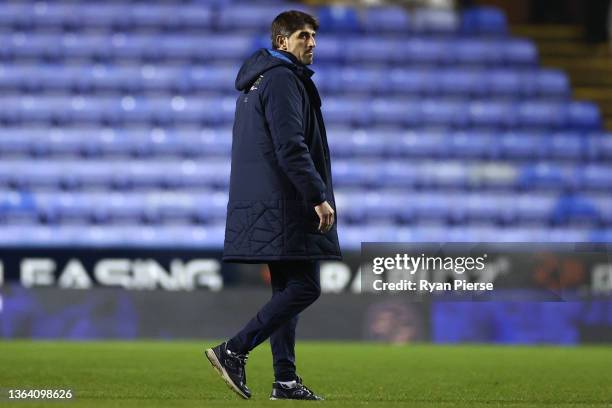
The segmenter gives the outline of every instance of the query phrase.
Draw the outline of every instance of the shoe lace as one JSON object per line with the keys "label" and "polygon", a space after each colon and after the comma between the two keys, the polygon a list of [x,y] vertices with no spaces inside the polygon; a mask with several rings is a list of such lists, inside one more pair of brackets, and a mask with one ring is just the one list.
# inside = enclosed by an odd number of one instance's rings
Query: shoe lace
{"label": "shoe lace", "polygon": [[307,394],[308,395],[315,395],[313,391],[309,389],[306,385],[303,384],[302,379],[301,377],[297,376],[297,381],[296,379],[297,385],[297,387]]}
{"label": "shoe lace", "polygon": [[238,361],[241,367],[239,368],[245,384],[246,384],[246,373],[245,366],[247,362],[248,358],[248,354],[239,354],[230,350],[227,350],[232,359],[234,359]]}

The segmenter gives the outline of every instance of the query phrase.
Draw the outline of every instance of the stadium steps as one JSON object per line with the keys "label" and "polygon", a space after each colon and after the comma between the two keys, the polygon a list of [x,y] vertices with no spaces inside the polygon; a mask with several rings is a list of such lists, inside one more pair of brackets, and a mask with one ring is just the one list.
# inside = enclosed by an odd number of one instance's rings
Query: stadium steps
{"label": "stadium steps", "polygon": [[597,103],[600,107],[603,115],[606,129],[612,129],[612,48],[607,44],[590,44],[583,41],[583,31],[580,26],[568,25],[551,25],[547,26],[535,25],[519,25],[512,28],[513,34],[533,39],[537,44],[543,66],[559,68],[565,70],[571,78],[575,98],[589,100]]}

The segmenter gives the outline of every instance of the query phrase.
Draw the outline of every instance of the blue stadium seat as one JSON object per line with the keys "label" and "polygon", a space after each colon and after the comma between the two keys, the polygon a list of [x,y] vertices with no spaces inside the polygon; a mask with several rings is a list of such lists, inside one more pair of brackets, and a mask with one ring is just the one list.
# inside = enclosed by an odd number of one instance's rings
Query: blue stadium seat
{"label": "blue stadium seat", "polygon": [[505,132],[499,139],[499,153],[502,157],[510,159],[523,159],[538,160],[544,158],[549,152],[548,148],[549,144],[547,136],[537,133],[515,132]]}
{"label": "blue stadium seat", "polygon": [[602,121],[599,107],[594,102],[570,102],[567,108],[568,124],[576,129],[589,130],[598,130],[602,128]]}
{"label": "blue stadium seat", "polygon": [[342,45],[343,49],[340,52],[346,60],[349,65],[360,63],[384,63],[395,60],[404,60],[406,57],[402,51],[402,42],[395,39],[388,39],[384,37],[365,36],[356,41],[352,41]]}
{"label": "blue stadium seat", "polygon": [[502,11],[495,7],[482,7],[472,7],[463,11],[461,17],[461,28],[463,33],[475,35],[482,34],[505,34],[507,31],[507,23],[505,14]]}
{"label": "blue stadium seat", "polygon": [[519,222],[523,221],[528,223],[535,222],[545,224],[551,221],[553,217],[555,208],[559,198],[553,194],[523,194],[515,198],[516,212]]}
{"label": "blue stadium seat", "polygon": [[84,59],[82,58],[108,60],[113,54],[128,58],[140,57],[141,49],[150,41],[146,38],[142,38],[140,43],[135,43],[131,41],[126,44],[123,36],[116,36],[111,40],[108,35],[100,34],[85,34],[79,35],[73,34],[69,34],[57,39],[57,48],[60,56],[70,59]]}
{"label": "blue stadium seat", "polygon": [[326,124],[336,124],[347,125],[351,124],[358,125],[368,124],[370,120],[370,114],[365,101],[358,99],[351,99],[335,97],[327,97],[322,107],[323,112]]}
{"label": "blue stadium seat", "polygon": [[355,207],[362,207],[363,214],[353,214],[358,216],[353,221],[360,223],[369,223],[373,225],[389,222],[390,223],[397,222],[401,211],[409,204],[408,197],[400,192],[388,192],[384,194],[375,191],[373,192],[362,192],[355,194],[352,198]]}
{"label": "blue stadium seat", "polygon": [[393,92],[405,94],[429,94],[434,93],[438,86],[437,80],[439,80],[433,71],[426,69],[417,69],[395,68],[387,71],[384,78],[385,88],[391,93]]}
{"label": "blue stadium seat", "polygon": [[590,201],[588,197],[579,194],[560,196],[553,211],[553,218],[556,223],[563,223],[563,224],[575,222],[583,224],[587,223],[596,224],[600,219],[600,215],[595,203]]}
{"label": "blue stadium seat", "polygon": [[[0,220],[3,224],[22,223],[34,223],[38,222],[38,214],[36,208],[36,201],[32,194],[26,191],[22,191],[0,190]],[[1,228],[5,228],[4,224]]]}
{"label": "blue stadium seat", "polygon": [[129,25],[144,28],[163,29],[178,26],[177,10],[182,9],[171,4],[166,4],[134,3],[129,10]]}
{"label": "blue stadium seat", "polygon": [[61,36],[53,35],[34,34],[30,33],[26,35],[22,34],[15,34],[11,35],[4,48],[3,53],[13,58],[56,58],[60,55],[61,47]]}
{"label": "blue stadium seat", "polygon": [[339,129],[330,129],[327,131],[330,148],[333,154],[338,154],[339,156],[358,157],[369,157],[367,156],[379,157],[383,156],[387,147],[391,145],[391,138],[384,132],[372,130],[358,130],[354,131],[349,129]]}
{"label": "blue stadium seat", "polygon": [[10,128],[4,128],[2,132],[2,137],[0,137],[0,155],[5,156],[26,156],[30,154],[34,146],[38,142],[35,140],[45,129],[37,129],[38,131],[29,132],[20,127],[16,128],[12,127]]}
{"label": "blue stadium seat", "polygon": [[328,6],[322,6],[318,8],[317,15],[320,25],[320,31],[324,33],[330,32],[347,33],[353,33],[361,30],[360,20],[356,10],[352,7],[341,5],[330,5]]}
{"label": "blue stadium seat", "polygon": [[393,125],[401,125],[408,126],[416,124],[419,119],[419,105],[417,101],[412,99],[386,98],[377,98],[370,102],[368,109],[369,111],[364,110],[356,113],[364,115],[363,120],[367,120],[366,111],[371,117],[371,121],[376,124]]}
{"label": "blue stadium seat", "polygon": [[188,90],[198,91],[235,92],[234,83],[239,67],[232,65],[214,66],[206,65],[204,66],[196,66],[189,69],[184,74],[186,78]]}
{"label": "blue stadium seat", "polygon": [[[447,222],[454,218],[456,210],[454,203],[461,199],[458,193],[447,192],[443,197],[437,193],[423,193],[411,194],[406,204],[410,206],[415,220],[422,222],[429,220],[433,220],[439,222]],[[404,218],[410,214],[403,213]]]}
{"label": "blue stadium seat", "polygon": [[503,41],[499,43],[502,53],[503,63],[514,65],[533,66],[538,63],[538,55],[536,47],[531,41],[522,39],[515,39]]}
{"label": "blue stadium seat", "polygon": [[469,120],[474,126],[483,127],[514,127],[516,123],[516,115],[515,106],[509,102],[490,100],[477,100],[470,103],[468,108]]}
{"label": "blue stadium seat", "polygon": [[461,132],[453,132],[448,135],[445,142],[446,148],[449,154],[457,158],[472,159],[476,158],[485,159],[494,157],[496,154],[496,136],[490,133],[473,131],[463,131]]}
{"label": "blue stadium seat", "polygon": [[519,96],[522,92],[523,84],[523,76],[519,73],[521,72],[511,69],[502,68],[498,69],[497,68],[487,72],[481,79],[490,94],[495,95]]}
{"label": "blue stadium seat", "polygon": [[397,155],[405,157],[438,157],[447,155],[448,149],[448,143],[446,143],[446,136],[444,132],[428,131],[412,131],[402,132],[393,145],[393,149]]}
{"label": "blue stadium seat", "polygon": [[368,8],[362,13],[361,25],[366,32],[375,34],[381,32],[402,33],[410,31],[410,16],[404,8],[395,6],[381,6]]}
{"label": "blue stadium seat", "polygon": [[430,125],[437,125],[459,127],[465,126],[469,122],[468,108],[465,103],[441,99],[426,99],[420,103],[420,113],[423,123]]}
{"label": "blue stadium seat", "polygon": [[300,10],[313,13],[302,6],[295,4],[276,4],[272,5],[268,4],[261,5],[243,4],[236,6],[230,4],[220,8],[217,15],[216,24],[217,29],[228,32],[237,30],[250,31],[259,30],[261,31],[269,29],[270,19],[287,10]]}
{"label": "blue stadium seat", "polygon": [[604,192],[603,194],[598,194],[596,195],[592,194],[584,195],[586,199],[596,210],[599,215],[600,220],[603,224],[608,226],[612,226],[612,199],[609,195]]}
{"label": "blue stadium seat", "polygon": [[515,196],[507,193],[492,193],[480,192],[476,193],[465,194],[457,200],[457,210],[460,216],[467,221],[483,221],[500,222],[504,223],[514,218],[515,208]]}
{"label": "blue stadium seat", "polygon": [[60,180],[62,184],[71,188],[89,189],[102,188],[108,189],[117,186],[124,185],[127,177],[123,161],[90,160],[85,162],[76,160],[72,161],[63,161],[49,162],[50,167],[59,169],[61,176]]}
{"label": "blue stadium seat", "polygon": [[563,104],[556,102],[545,102],[532,100],[528,100],[518,104],[518,120],[519,124],[525,127],[555,129],[561,127],[566,123],[565,116],[565,107]]}
{"label": "blue stadium seat", "polygon": [[438,84],[438,92],[446,94],[456,94],[468,96],[479,96],[485,94],[486,89],[485,84],[482,78],[486,75],[484,71],[472,70],[474,71],[450,69],[448,70],[441,70],[435,73],[431,78]]}
{"label": "blue stadium seat", "polygon": [[528,86],[534,89],[536,95],[549,96],[553,96],[561,98],[570,97],[570,85],[566,74],[560,70],[546,69],[535,70],[532,75],[528,75],[524,80]]}
{"label": "blue stadium seat", "polygon": [[226,192],[212,191],[205,192],[199,192],[194,194],[195,208],[195,216],[198,221],[199,222],[207,224],[224,223],[226,215],[227,209],[228,196]]}
{"label": "blue stadium seat", "polygon": [[31,17],[32,15],[31,4],[12,2],[8,2],[0,4],[0,25],[4,27],[13,27],[31,24]]}
{"label": "blue stadium seat", "polygon": [[338,92],[351,93],[351,92],[374,93],[384,93],[385,89],[384,74],[382,70],[358,68],[354,67],[346,67],[331,71],[331,77],[329,81],[335,83],[331,87],[333,91]]}
{"label": "blue stadium seat", "polygon": [[78,20],[75,20],[79,27],[96,28],[103,28],[123,29],[130,26],[130,7],[128,4],[114,3],[87,3],[78,6]]}
{"label": "blue stadium seat", "polygon": [[198,46],[198,57],[202,60],[208,63],[216,61],[230,61],[233,63],[243,59],[255,51],[254,45],[255,39],[249,36],[237,35],[232,32],[232,34],[225,34],[201,36],[196,36],[190,37],[189,41]]}
{"label": "blue stadium seat", "polygon": [[206,47],[211,44],[205,36],[200,42],[196,37],[178,34],[176,35],[166,35],[161,37],[158,44],[160,56],[164,59],[172,60],[176,59],[183,60],[189,60],[199,57],[203,59],[213,58],[213,55],[210,49]]}
{"label": "blue stadium seat", "polygon": [[375,186],[382,182],[387,181],[382,172],[387,169],[383,167],[376,161],[360,161],[359,163],[348,160],[335,160],[332,164],[332,172],[335,182],[339,185],[347,187],[352,187]]}
{"label": "blue stadium seat", "polygon": [[541,162],[534,164],[528,164],[521,166],[521,172],[519,180],[519,184],[522,188],[531,189],[538,189],[547,190],[554,189],[561,190],[565,188],[572,188],[576,186],[579,181],[574,167],[572,166],[555,164],[547,162]]}
{"label": "blue stadium seat", "polygon": [[588,157],[592,159],[607,160],[612,159],[612,133],[608,132],[609,133],[592,133],[587,136],[586,141],[586,146]]}
{"label": "blue stadium seat", "polygon": [[576,132],[565,131],[551,134],[548,138],[548,144],[547,151],[551,158],[572,160],[579,161],[585,154],[586,146],[582,135]]}
{"label": "blue stadium seat", "polygon": [[460,40],[450,49],[455,60],[460,64],[481,65],[493,65],[500,64],[503,60],[502,48],[500,48],[500,44],[496,42],[479,39],[471,39],[467,40]]}
{"label": "blue stadium seat", "polygon": [[194,4],[192,5],[185,5],[177,8],[176,12],[177,22],[177,26],[181,28],[186,28],[209,29],[213,28],[214,18],[215,15],[211,7],[207,7],[201,4]]}
{"label": "blue stadium seat", "polygon": [[452,42],[443,39],[425,38],[415,37],[417,38],[408,38],[407,40],[396,43],[395,46],[387,49],[388,54],[394,62],[406,64],[438,64],[444,62],[448,62],[452,61]]}
{"label": "blue stadium seat", "polygon": [[458,15],[451,10],[421,8],[423,9],[418,9],[413,12],[412,25],[414,30],[418,32],[437,33],[452,33],[457,31],[460,25],[460,20]]}
{"label": "blue stadium seat", "polygon": [[466,163],[459,161],[438,161],[434,162],[426,162],[422,164],[419,169],[422,179],[426,186],[436,187],[457,188],[463,188],[467,187],[470,181],[470,171]]}
{"label": "blue stadium seat", "polygon": [[582,185],[585,188],[597,190],[605,190],[609,191],[612,187],[612,166],[601,164],[586,164],[580,168],[580,180]]}

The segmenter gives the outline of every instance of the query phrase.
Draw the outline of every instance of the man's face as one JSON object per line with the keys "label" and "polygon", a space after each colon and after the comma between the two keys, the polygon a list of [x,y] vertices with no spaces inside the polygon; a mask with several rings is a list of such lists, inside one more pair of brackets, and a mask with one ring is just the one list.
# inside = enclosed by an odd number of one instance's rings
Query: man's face
{"label": "man's face", "polygon": [[289,52],[295,56],[302,64],[309,65],[313,63],[313,53],[316,46],[315,39],[316,33],[310,25],[306,25],[302,28],[294,32],[288,37],[281,37],[279,44],[279,49]]}

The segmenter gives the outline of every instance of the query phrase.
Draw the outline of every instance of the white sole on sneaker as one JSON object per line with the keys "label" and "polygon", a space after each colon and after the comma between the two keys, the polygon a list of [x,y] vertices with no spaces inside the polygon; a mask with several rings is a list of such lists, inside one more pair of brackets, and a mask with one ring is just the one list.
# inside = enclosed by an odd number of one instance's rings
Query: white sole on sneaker
{"label": "white sole on sneaker", "polygon": [[249,399],[250,397],[244,394],[231,380],[228,375],[226,371],[220,363],[216,355],[212,349],[207,349],[205,352],[206,357],[228,386],[231,389],[244,399]]}

